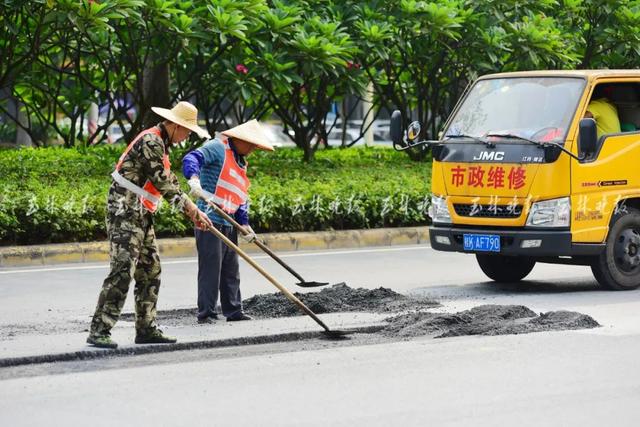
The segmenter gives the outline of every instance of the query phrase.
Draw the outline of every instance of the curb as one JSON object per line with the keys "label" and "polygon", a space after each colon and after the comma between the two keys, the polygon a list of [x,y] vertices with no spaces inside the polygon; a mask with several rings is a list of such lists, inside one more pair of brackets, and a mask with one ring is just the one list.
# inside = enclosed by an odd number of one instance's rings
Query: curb
{"label": "curb", "polygon": [[[250,337],[242,337],[217,340],[210,340],[158,345],[143,345],[113,349],[100,349],[72,352],[29,356],[0,359],[0,368],[68,361],[97,359],[109,357],[141,355],[155,353],[162,353],[186,350],[205,349],[284,342],[317,338],[331,339],[324,335],[322,331],[309,331],[307,332],[294,332],[270,335],[265,335]],[[340,330],[350,334],[357,333],[376,333],[383,329],[385,325],[381,324],[371,325],[344,329]]]}
{"label": "curb", "polygon": [[[259,236],[274,252],[283,251],[342,249],[375,246],[387,246],[429,243],[429,230],[427,226],[419,227],[386,228],[359,230],[346,230],[311,232],[273,233],[260,234]],[[102,242],[70,243],[24,246],[0,247],[0,267],[37,266],[66,263],[109,262],[109,241]],[[161,257],[197,257],[194,237],[180,238],[157,239]],[[256,246],[242,241],[239,246],[249,253],[261,252]]]}

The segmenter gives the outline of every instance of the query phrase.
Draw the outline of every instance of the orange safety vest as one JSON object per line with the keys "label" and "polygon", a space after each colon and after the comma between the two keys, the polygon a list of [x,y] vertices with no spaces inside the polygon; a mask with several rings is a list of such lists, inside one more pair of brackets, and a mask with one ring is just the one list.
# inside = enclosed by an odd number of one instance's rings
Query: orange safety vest
{"label": "orange safety vest", "polygon": [[246,169],[240,166],[236,161],[232,150],[227,139],[222,142],[225,146],[225,158],[216,185],[214,193],[203,191],[208,200],[212,201],[222,208],[226,212],[233,215],[239,208],[243,204],[247,202],[250,183],[246,173]]}
{"label": "orange safety vest", "polygon": [[[162,198],[161,194],[152,183],[148,179],[142,188],[122,176],[119,172],[119,170],[126,156],[135,144],[145,135],[151,133],[161,137],[161,130],[156,127],[145,130],[138,134],[128,146],[121,156],[111,177],[120,185],[130,191],[140,196],[140,200],[142,204],[149,212],[154,213],[158,208]],[[164,173],[169,174],[171,165],[168,154],[165,149],[163,158]]]}

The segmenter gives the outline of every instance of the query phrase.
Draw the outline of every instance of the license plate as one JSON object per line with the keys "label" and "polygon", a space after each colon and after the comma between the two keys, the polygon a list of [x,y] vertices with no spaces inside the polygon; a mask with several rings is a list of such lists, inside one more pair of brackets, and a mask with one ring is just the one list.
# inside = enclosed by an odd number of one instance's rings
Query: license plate
{"label": "license plate", "polygon": [[464,244],[464,250],[468,251],[500,252],[500,237],[497,235],[473,234],[463,234]]}

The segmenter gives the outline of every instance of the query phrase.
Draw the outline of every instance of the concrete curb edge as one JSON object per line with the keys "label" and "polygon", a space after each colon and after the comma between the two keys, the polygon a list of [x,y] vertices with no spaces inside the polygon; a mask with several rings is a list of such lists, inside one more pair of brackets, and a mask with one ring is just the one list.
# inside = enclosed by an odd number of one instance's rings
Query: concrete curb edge
{"label": "concrete curb edge", "polygon": [[[273,233],[266,233],[258,235],[274,252],[285,251],[341,249],[375,246],[387,246],[429,243],[429,231],[427,226],[417,227],[384,228],[359,230],[346,230],[311,232]],[[69,243],[23,246],[0,247],[0,267],[38,266],[67,263],[109,262],[109,241],[100,242]],[[158,239],[158,245],[162,257],[196,257],[195,239],[191,237],[178,238]],[[261,252],[255,245],[241,242],[241,248],[250,253]]]}

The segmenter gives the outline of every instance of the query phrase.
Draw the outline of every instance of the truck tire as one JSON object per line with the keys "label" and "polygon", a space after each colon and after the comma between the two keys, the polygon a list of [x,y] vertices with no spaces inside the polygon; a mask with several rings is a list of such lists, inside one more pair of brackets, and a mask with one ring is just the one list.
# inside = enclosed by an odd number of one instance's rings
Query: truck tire
{"label": "truck tire", "polygon": [[497,282],[516,282],[521,280],[529,274],[536,263],[528,257],[518,256],[488,255],[480,254],[476,254],[476,258],[479,265],[482,270],[488,277]]}
{"label": "truck tire", "polygon": [[591,267],[593,273],[596,279],[603,288],[614,290],[632,290],[640,287],[640,212],[634,209],[628,208],[626,212],[615,214],[612,219],[604,250],[597,258]]}

